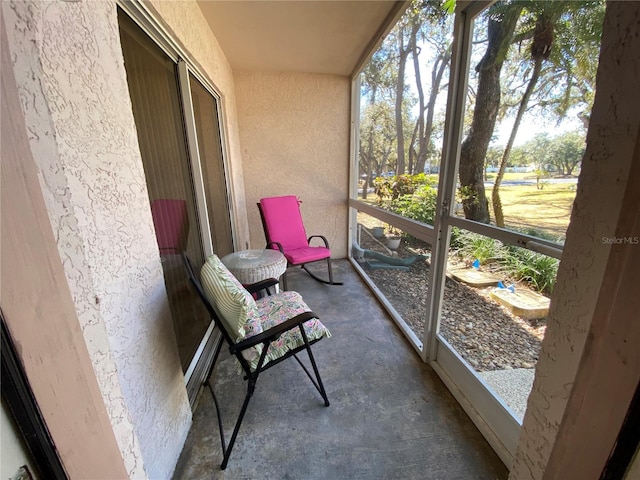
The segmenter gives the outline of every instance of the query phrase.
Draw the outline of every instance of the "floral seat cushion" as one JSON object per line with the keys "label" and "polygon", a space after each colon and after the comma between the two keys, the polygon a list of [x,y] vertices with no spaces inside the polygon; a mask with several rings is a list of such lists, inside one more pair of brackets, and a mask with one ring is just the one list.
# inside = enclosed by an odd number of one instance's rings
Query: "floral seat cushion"
{"label": "floral seat cushion", "polygon": [[[250,318],[245,329],[248,333],[245,337],[249,337],[275,326],[299,314],[311,311],[304,301],[299,293],[292,291],[285,291],[274,295],[265,297],[255,301],[260,316]],[[276,340],[269,345],[264,364],[268,363],[279,358],[291,350],[303,345],[304,341],[299,327],[285,332]],[[330,331],[315,317],[303,323],[307,339],[311,342],[317,339],[331,337]],[[258,345],[253,349],[253,355],[243,355],[249,360],[251,369],[255,371],[262,351],[262,345]]]}
{"label": "floral seat cushion", "polygon": [[[233,341],[238,342],[246,338],[256,335],[301,313],[311,311],[298,292],[287,291],[263,298],[256,301],[225,266],[216,255],[209,256],[201,270],[201,281],[205,294],[211,303],[216,306],[222,316],[221,320]],[[300,329],[296,328],[285,332],[269,346],[264,364],[279,358],[289,351],[303,345],[304,341]],[[323,337],[330,338],[330,332],[316,317],[303,324],[309,342]],[[242,352],[253,371],[257,367],[263,346],[259,345]]]}

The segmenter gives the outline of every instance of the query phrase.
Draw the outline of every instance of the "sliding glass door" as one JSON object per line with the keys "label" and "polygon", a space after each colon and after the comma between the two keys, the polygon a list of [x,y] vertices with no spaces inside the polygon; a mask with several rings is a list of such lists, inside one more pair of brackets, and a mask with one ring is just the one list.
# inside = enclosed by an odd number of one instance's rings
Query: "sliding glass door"
{"label": "sliding glass door", "polygon": [[203,264],[206,257],[214,252],[224,255],[234,250],[217,97],[192,72],[186,62],[162,48],[128,15],[119,9],[120,34],[129,90],[146,180],[148,193],[181,362],[191,400],[195,397],[210,358],[214,341],[214,327],[211,319],[188,282],[180,255],[185,251],[196,266]]}
{"label": "sliding glass door", "polygon": [[193,143],[197,145],[202,172],[203,190],[206,200],[206,209],[211,235],[211,241],[217,256],[222,257],[233,252],[232,232],[230,218],[230,209],[227,195],[226,176],[224,167],[218,103],[212,92],[203,85],[190,71],[188,79],[196,139]]}

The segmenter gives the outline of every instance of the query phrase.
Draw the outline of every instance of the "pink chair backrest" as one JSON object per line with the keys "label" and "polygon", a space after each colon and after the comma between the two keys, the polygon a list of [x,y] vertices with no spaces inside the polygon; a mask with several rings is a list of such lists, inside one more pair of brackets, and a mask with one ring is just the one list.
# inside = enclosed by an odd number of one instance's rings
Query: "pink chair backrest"
{"label": "pink chair backrest", "polygon": [[166,253],[179,253],[185,250],[189,226],[186,201],[178,199],[157,199],[152,202],[151,209],[158,244],[161,254]]}
{"label": "pink chair backrest", "polygon": [[296,196],[291,195],[287,196],[264,198],[260,200],[261,209],[268,236],[268,241],[280,243],[285,251],[308,246],[306,231],[303,224],[298,200]]}

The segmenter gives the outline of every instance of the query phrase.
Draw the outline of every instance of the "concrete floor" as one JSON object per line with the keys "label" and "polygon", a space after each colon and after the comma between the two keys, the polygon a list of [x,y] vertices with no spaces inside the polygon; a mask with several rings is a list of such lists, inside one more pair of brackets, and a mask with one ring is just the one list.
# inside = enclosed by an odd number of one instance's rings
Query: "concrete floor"
{"label": "concrete floor", "polygon": [[[226,470],[219,470],[222,457],[217,422],[210,392],[204,389],[193,419],[193,424],[175,473],[174,480],[230,479],[506,479],[509,472],[430,367],[424,364],[346,260],[334,261],[336,277],[344,282],[345,286],[325,286],[314,281],[300,270],[290,270],[288,276],[289,288],[300,292],[309,305],[334,335],[314,345],[313,349],[331,404],[325,408],[321,398],[295,360],[291,359],[264,373],[259,380]],[[226,423],[225,432],[228,439],[245,393],[245,383],[225,351],[214,374],[216,390]]]}

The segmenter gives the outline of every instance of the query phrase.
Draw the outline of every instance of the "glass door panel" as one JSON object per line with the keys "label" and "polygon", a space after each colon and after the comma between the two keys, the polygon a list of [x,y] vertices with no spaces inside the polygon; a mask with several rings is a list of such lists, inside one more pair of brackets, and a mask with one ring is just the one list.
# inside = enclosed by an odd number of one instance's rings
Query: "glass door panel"
{"label": "glass door panel", "polygon": [[220,258],[233,252],[233,240],[228,199],[220,131],[219,116],[217,99],[189,72],[189,80],[197,140],[198,149],[206,199],[208,220],[210,227],[213,250]]}
{"label": "glass door panel", "polygon": [[186,144],[177,78],[177,65],[127,16],[119,12],[121,40],[129,89],[150,202],[159,245],[167,292],[183,370],[187,371],[211,321],[208,314],[188,284],[182,264],[181,252],[185,250],[195,264],[203,264],[204,253]]}

